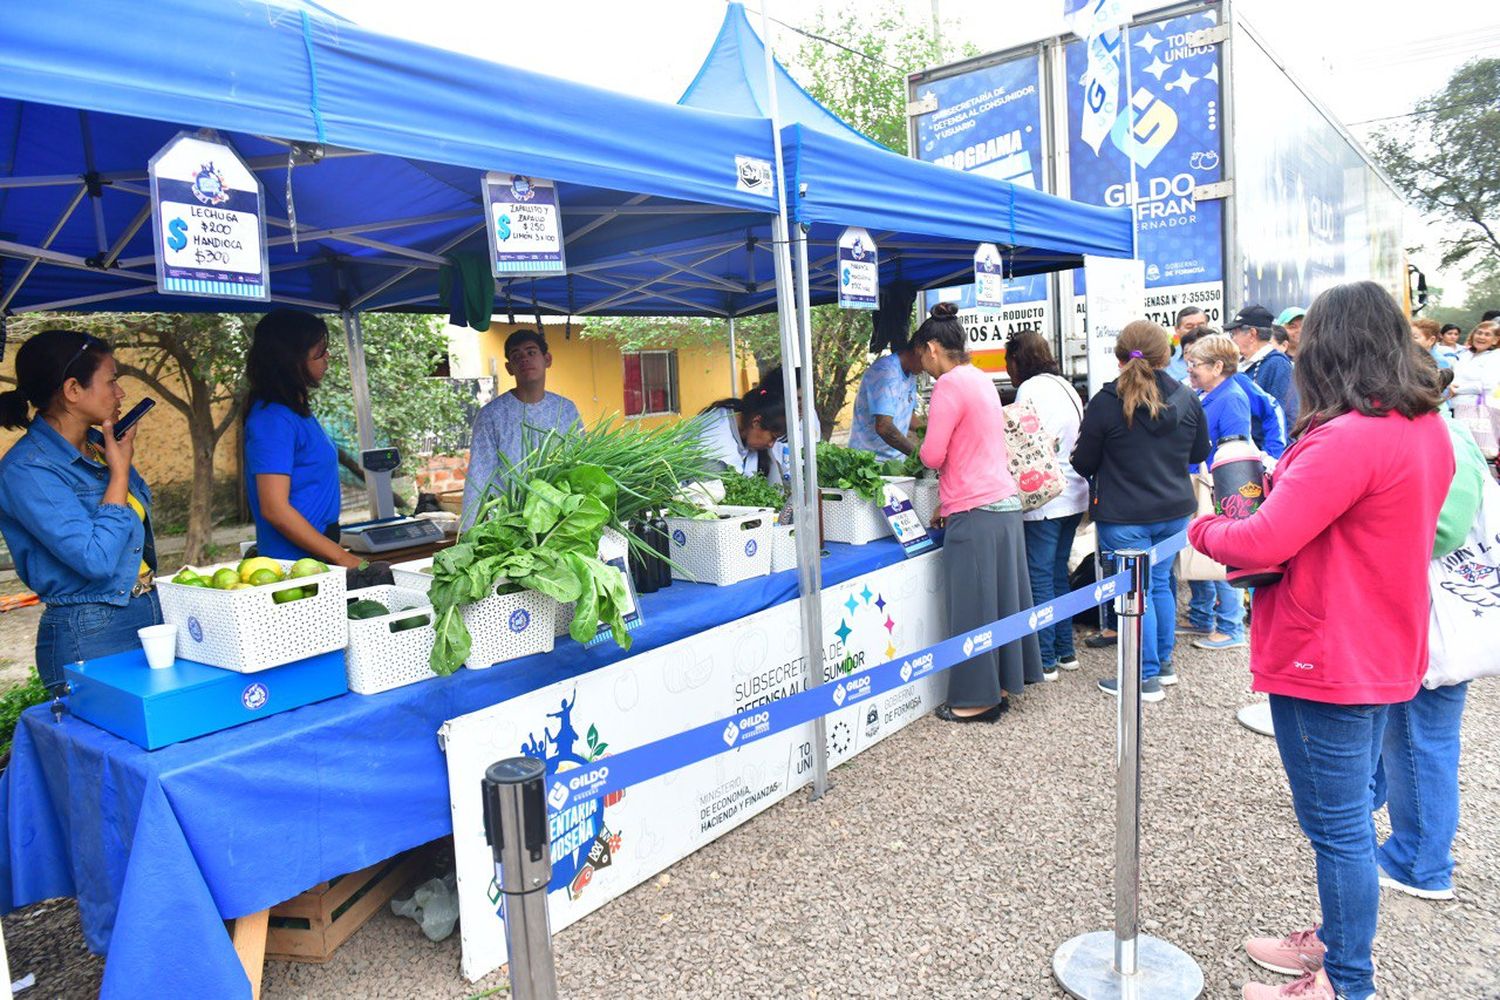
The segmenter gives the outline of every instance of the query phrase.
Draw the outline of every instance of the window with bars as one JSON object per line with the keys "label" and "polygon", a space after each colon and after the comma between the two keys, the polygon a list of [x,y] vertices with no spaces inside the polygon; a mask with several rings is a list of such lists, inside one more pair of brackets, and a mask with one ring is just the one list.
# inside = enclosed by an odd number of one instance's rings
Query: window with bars
{"label": "window with bars", "polygon": [[679,409],[677,352],[673,350],[660,350],[624,353],[624,398],[625,416],[632,417],[678,414]]}

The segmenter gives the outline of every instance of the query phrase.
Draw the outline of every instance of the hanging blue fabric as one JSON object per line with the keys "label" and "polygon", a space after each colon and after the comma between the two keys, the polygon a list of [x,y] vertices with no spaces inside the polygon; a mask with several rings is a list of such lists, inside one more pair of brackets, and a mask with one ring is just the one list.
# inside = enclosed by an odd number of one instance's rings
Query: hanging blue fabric
{"label": "hanging blue fabric", "polygon": [[302,33],[308,60],[310,83],[310,109],[315,125],[317,141],[321,144],[326,142],[326,132],[319,105],[319,94],[317,70],[309,15],[306,10],[301,10]]}

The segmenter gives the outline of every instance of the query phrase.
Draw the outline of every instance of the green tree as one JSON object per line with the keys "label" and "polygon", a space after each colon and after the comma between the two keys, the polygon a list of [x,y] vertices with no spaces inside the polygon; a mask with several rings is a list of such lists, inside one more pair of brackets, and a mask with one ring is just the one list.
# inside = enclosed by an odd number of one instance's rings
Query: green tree
{"label": "green tree", "polygon": [[1478,58],[1456,69],[1444,89],[1416,103],[1415,114],[1378,134],[1374,146],[1376,158],[1421,211],[1458,223],[1460,235],[1444,242],[1442,266],[1471,265],[1489,268],[1500,267],[1500,58]]}
{"label": "green tree", "polygon": [[[397,447],[403,456],[400,474],[414,471],[420,457],[433,450],[439,451],[456,446],[455,437],[466,438],[470,421],[465,398],[450,380],[433,376],[448,355],[448,343],[442,320],[429,314],[369,313],[360,317],[377,445]],[[330,327],[330,369],[319,392],[313,398],[314,412],[341,444],[341,462],[358,478],[362,478],[356,456],[358,438],[353,395],[341,322],[337,316],[327,316]]]}

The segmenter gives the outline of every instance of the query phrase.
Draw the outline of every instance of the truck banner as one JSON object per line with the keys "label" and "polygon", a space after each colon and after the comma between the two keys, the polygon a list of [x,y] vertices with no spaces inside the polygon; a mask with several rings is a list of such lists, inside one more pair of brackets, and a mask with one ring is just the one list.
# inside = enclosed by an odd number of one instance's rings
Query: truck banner
{"label": "truck banner", "polygon": [[[1139,255],[1145,262],[1146,314],[1170,328],[1176,309],[1189,304],[1201,306],[1215,324],[1223,322],[1223,202],[1196,200],[1197,187],[1223,178],[1223,139],[1221,131],[1220,55],[1216,46],[1190,47],[1187,33],[1216,26],[1218,11],[1205,10],[1129,28],[1122,41],[1130,48],[1131,74],[1128,107],[1122,92],[1120,113],[1097,155],[1083,137],[1091,100],[1084,87],[1090,57],[1084,41],[1073,41],[1066,49],[1067,78],[1074,82],[1067,96],[1070,141],[1069,176],[1071,199],[1115,207],[1135,203]],[[1076,307],[1082,307],[1085,290],[1081,276],[1075,275]],[[1132,160],[1135,180],[1131,190]]]}
{"label": "truck banner", "polygon": [[1401,302],[1405,296],[1405,267],[1401,240],[1402,202],[1341,132],[1294,86],[1249,31],[1236,31],[1235,60],[1237,90],[1236,191],[1241,204],[1257,206],[1254,212],[1241,212],[1238,219],[1242,264],[1238,290],[1241,304],[1262,304],[1275,313],[1287,306],[1307,307],[1319,292],[1336,283],[1367,279],[1381,283]]}
{"label": "truck banner", "polygon": [[[934,99],[938,110],[916,117],[915,148],[919,159],[1043,190],[1044,152],[1038,54],[1031,53],[957,76],[927,82],[918,89],[918,100]],[[1049,336],[1053,327],[1047,276],[1039,275],[1007,280],[1004,291],[1004,306],[999,314],[984,313],[976,305],[972,285],[926,292],[923,302],[926,309],[940,301],[956,301],[976,363],[987,372],[1004,372],[1003,345],[1007,334],[1023,327],[1032,327]]]}

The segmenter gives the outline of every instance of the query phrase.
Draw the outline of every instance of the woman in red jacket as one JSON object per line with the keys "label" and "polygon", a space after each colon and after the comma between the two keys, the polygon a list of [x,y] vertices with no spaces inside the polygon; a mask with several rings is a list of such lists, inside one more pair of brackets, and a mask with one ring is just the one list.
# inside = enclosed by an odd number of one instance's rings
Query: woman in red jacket
{"label": "woman in red jacket", "polygon": [[1281,938],[1251,938],[1245,946],[1254,962],[1301,979],[1280,987],[1246,984],[1245,1000],[1365,1000],[1374,993],[1371,947],[1377,924],[1379,887],[1371,806],[1373,777],[1389,705],[1412,699],[1427,668],[1428,572],[1438,514],[1454,474],[1453,452],[1438,411],[1440,397],[1436,371],[1411,340],[1408,322],[1385,289],[1371,281],[1336,286],[1318,297],[1305,316],[1295,376],[1302,407],[1294,442],[1279,462],[1266,503],[1250,518],[1200,517],[1188,530],[1193,547],[1230,566],[1286,566],[1281,581],[1254,591],[1250,658],[1254,689],[1269,694],[1279,752],[1290,784],[1296,815],[1315,852],[1322,925]]}

